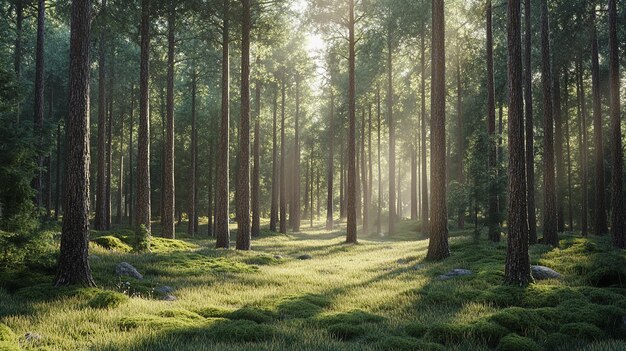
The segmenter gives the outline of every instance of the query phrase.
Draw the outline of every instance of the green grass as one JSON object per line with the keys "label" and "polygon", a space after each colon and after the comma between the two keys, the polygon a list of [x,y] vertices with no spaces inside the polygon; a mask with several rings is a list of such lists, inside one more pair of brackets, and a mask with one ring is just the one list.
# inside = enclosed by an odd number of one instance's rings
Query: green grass
{"label": "green grass", "polygon": [[[624,252],[611,250],[608,238],[581,238],[571,235],[562,237],[560,248],[552,250],[540,245],[531,248],[531,263],[546,265],[562,273],[563,279],[537,282],[526,288],[501,286],[507,243],[493,244],[484,240],[474,241],[472,231],[451,232],[452,257],[442,262],[424,261],[428,242],[419,232],[419,223],[405,221],[398,226],[403,230],[392,237],[361,236],[358,245],[345,245],[342,231],[328,232],[318,223],[302,232],[283,235],[266,232],[253,240],[253,251],[215,250],[213,240],[200,234],[193,238],[177,232],[178,241],[152,237],[150,253],[134,253],[134,232],[123,229],[94,233],[90,261],[98,289],[51,288],[54,269],[28,266],[0,270],[0,350],[158,350],[537,350],[626,350],[626,329],[622,320],[626,312],[626,259]],[[145,275],[143,280],[114,277],[115,267],[119,262],[129,262]],[[454,268],[471,269],[473,275],[441,281],[436,278]],[[161,286],[171,286],[177,301],[162,301]],[[37,333],[41,338],[26,339],[26,333]],[[311,260],[297,260],[303,254],[312,255]]]}

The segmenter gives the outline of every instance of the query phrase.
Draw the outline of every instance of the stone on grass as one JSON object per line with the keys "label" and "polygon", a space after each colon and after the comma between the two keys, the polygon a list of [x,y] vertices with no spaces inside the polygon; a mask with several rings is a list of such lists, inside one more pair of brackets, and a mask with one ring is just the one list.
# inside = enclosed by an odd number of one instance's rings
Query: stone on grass
{"label": "stone on grass", "polygon": [[283,258],[281,255],[274,255],[273,258],[279,260]]}
{"label": "stone on grass", "polygon": [[37,333],[29,332],[27,332],[24,336],[25,340],[29,342],[33,341],[37,341],[41,339],[41,335]]}
{"label": "stone on grass", "polygon": [[302,260],[307,260],[312,259],[312,256],[308,254],[305,254],[298,256],[297,259]]}
{"label": "stone on grass", "polygon": [[143,275],[138,272],[132,265],[126,262],[120,262],[116,267],[115,271],[117,276],[127,276],[141,280],[142,278],[143,280]]}
{"label": "stone on grass", "polygon": [[174,290],[175,289],[170,286],[164,285],[165,286],[160,286],[155,289],[155,291],[161,294],[167,295],[172,293]]}
{"label": "stone on grass", "polygon": [[166,295],[161,299],[164,301],[175,301],[179,299],[175,296],[170,294]]}
{"label": "stone on grass", "polygon": [[552,269],[544,266],[536,265],[532,265],[531,268],[532,275],[534,279],[538,280],[553,279],[557,279],[561,277],[561,274],[560,274]]}
{"label": "stone on grass", "polygon": [[473,273],[471,270],[463,269],[453,269],[447,273],[439,276],[438,277],[439,280],[446,280],[461,276],[465,276],[470,275]]}

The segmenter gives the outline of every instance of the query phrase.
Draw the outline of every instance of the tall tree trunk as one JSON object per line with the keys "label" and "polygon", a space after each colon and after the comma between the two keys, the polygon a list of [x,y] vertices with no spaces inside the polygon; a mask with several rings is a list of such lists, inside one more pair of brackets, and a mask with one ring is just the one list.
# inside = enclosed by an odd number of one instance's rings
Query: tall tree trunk
{"label": "tall tree trunk", "polygon": [[117,197],[116,224],[121,225],[124,213],[123,212],[123,205],[124,183],[124,122],[124,118],[123,113],[120,117],[120,126],[119,128],[120,134],[118,154],[118,163],[119,167],[118,178],[118,192]]}
{"label": "tall tree trunk", "polygon": [[340,150],[340,219],[346,218],[346,213],[345,192],[345,169],[344,164],[345,160],[344,149],[344,143],[341,143]]}
{"label": "tall tree trunk", "polygon": [[311,166],[309,162],[307,162],[307,168],[305,172],[305,181],[304,202],[304,211],[305,217],[309,212],[309,184],[310,178],[309,176],[310,172],[310,168]]}
{"label": "tall tree trunk", "polygon": [[595,8],[591,12],[591,44],[592,78],[593,110],[593,119],[595,158],[594,162],[595,166],[595,206],[594,233],[597,235],[603,235],[607,233],[607,225],[605,201],[604,154],[602,120],[599,64]]}
{"label": "tall tree trunk", "polygon": [[57,123],[57,132],[56,137],[57,135],[56,146],[56,175],[55,180],[56,178],[55,191],[55,214],[54,219],[58,220],[61,209],[60,206],[60,197],[62,187],[61,172],[62,155],[61,148],[61,119]]}
{"label": "tall tree trunk", "polygon": [[557,219],[557,232],[564,232],[565,223],[564,216],[565,210],[564,205],[564,201],[566,191],[565,186],[565,163],[563,146],[564,142],[563,133],[563,124],[562,113],[561,96],[560,73],[560,69],[555,69],[553,80],[554,84],[554,123],[555,127],[554,132],[554,153],[556,164],[556,197]]}
{"label": "tall tree trunk", "polygon": [[131,102],[130,113],[129,136],[129,166],[128,199],[128,209],[129,207],[128,216],[128,224],[131,228],[134,224],[133,219],[134,210],[133,191],[133,171],[134,167],[133,162],[133,157],[134,145],[133,140],[134,118],[135,87],[134,84],[131,87]]}
{"label": "tall tree trunk", "polygon": [[285,130],[285,74],[283,70],[282,74],[281,85],[281,125],[280,166],[280,198],[279,202],[280,208],[280,218],[279,229],[280,233],[287,233],[286,202],[287,197],[286,190],[286,167],[285,163],[286,159]]}
{"label": "tall tree trunk", "polygon": [[425,45],[425,38],[426,34],[425,25],[425,21],[422,21],[421,36],[421,43],[420,47],[421,55],[420,59],[421,75],[420,79],[421,111],[421,150],[422,152],[421,163],[422,172],[421,176],[422,200],[422,233],[428,233],[430,216],[429,211],[429,197],[428,188],[427,165],[427,158],[428,152],[426,144],[427,134],[427,130],[426,126],[427,122],[426,109],[426,94],[425,90],[426,82]]}
{"label": "tall tree trunk", "polygon": [[445,33],[444,0],[432,0],[432,60],[431,105],[431,133],[432,137],[431,146],[431,200],[432,210],[429,228],[430,240],[426,259],[438,261],[450,255],[448,240],[446,193],[446,144],[445,121]]}
{"label": "tall tree trunk", "polygon": [[254,162],[252,174],[251,206],[252,214],[251,236],[256,237],[260,235],[260,168],[260,146],[261,140],[260,128],[261,106],[261,96],[260,83],[257,79],[255,87],[256,118],[254,132],[254,141],[253,152]]}
{"label": "tall tree trunk", "polygon": [[209,145],[208,170],[208,196],[207,213],[208,217],[207,228],[207,236],[215,236],[214,215],[215,210],[214,205],[215,193],[213,189],[214,185],[213,178],[213,174],[216,169],[216,158],[214,154],[215,146],[214,142],[210,141]]}
{"label": "tall tree trunk", "polygon": [[167,73],[166,113],[167,117],[165,132],[166,133],[165,142],[163,192],[163,202],[162,235],[167,238],[175,238],[174,218],[175,202],[174,161],[174,66],[175,44],[175,16],[176,12],[174,0],[169,0],[168,8],[167,30],[168,34]]}
{"label": "tall tree trunk", "polygon": [[251,235],[250,220],[250,114],[250,43],[251,17],[250,12],[251,0],[241,0],[243,9],[242,24],[242,45],[241,68],[241,115],[239,133],[238,183],[237,191],[239,195],[237,198],[237,208],[238,212],[237,219],[238,226],[236,246],[237,250],[250,250]]}
{"label": "tall tree trunk", "polygon": [[348,61],[349,65],[348,74],[349,78],[348,97],[348,118],[347,161],[348,165],[347,184],[347,229],[346,242],[351,243],[357,243],[357,238],[356,185],[357,178],[356,171],[355,156],[356,112],[355,64],[355,31],[354,0],[348,0],[349,8],[349,18],[348,22],[349,32],[349,52]]}
{"label": "tall tree trunk", "polygon": [[58,268],[55,280],[55,286],[61,286],[73,284],[80,284],[88,286],[95,286],[88,259],[89,239],[89,153],[89,70],[90,60],[89,55],[91,19],[91,5],[89,0],[73,0],[71,10],[70,56],[69,99],[69,104],[66,133],[67,142],[65,182],[64,212]]}
{"label": "tall tree trunk", "polygon": [[222,50],[222,72],[221,89],[222,93],[221,102],[221,117],[219,133],[219,138],[216,181],[215,188],[215,195],[216,199],[215,208],[215,226],[216,248],[229,248],[230,244],[229,217],[229,82],[230,78],[229,71],[229,34],[230,0],[223,0]]}
{"label": "tall tree trunk", "polygon": [[[369,234],[369,207],[367,200],[369,196],[368,191],[368,181],[367,160],[365,150],[365,142],[366,138],[365,129],[365,111],[363,111],[361,122],[361,170],[362,192],[362,196],[363,200],[362,205],[362,231],[365,235]],[[370,114],[371,116],[371,109]]]}
{"label": "tall tree trunk", "polygon": [[487,36],[486,43],[487,77],[487,106],[489,145],[488,163],[490,176],[488,208],[488,225],[489,229],[488,236],[491,241],[496,242],[500,241],[500,236],[498,205],[498,172],[497,157],[496,134],[496,116],[494,75],[493,42],[492,9],[492,1],[488,0],[487,4],[486,19]]}
{"label": "tall tree trunk", "polygon": [[296,102],[295,121],[294,154],[294,170],[293,183],[292,211],[293,215],[292,228],[294,232],[300,232],[300,226],[301,209],[300,202],[300,130],[299,126],[300,110],[300,77],[298,72],[296,75],[296,87],[295,98]]}
{"label": "tall tree trunk", "polygon": [[321,205],[320,196],[320,171],[318,167],[316,174],[316,208],[317,220],[319,221],[321,213],[320,209]]}
{"label": "tall tree trunk", "polygon": [[609,20],[609,47],[610,87],[611,145],[612,154],[611,195],[611,232],[613,245],[618,248],[626,248],[626,232],[624,220],[623,185],[623,158],[620,108],[620,85],[619,62],[619,51],[617,41],[617,15],[616,0],[608,0]]}
{"label": "tall tree trunk", "polygon": [[[106,78],[107,74],[106,61],[106,35],[105,20],[103,20],[98,42],[98,129],[97,152],[97,174],[96,197],[96,205],[94,221],[94,229],[99,230],[106,230],[106,149],[106,121],[107,91]],[[103,18],[106,16],[106,0],[103,0],[99,16]]]}
{"label": "tall tree trunk", "polygon": [[569,69],[564,70],[564,81],[565,85],[564,94],[564,107],[565,137],[566,149],[567,171],[567,187],[568,209],[568,227],[570,232],[574,232],[573,219],[573,212],[572,189],[572,167],[570,137],[571,137],[570,130],[570,113],[569,109],[570,105],[569,100]]}
{"label": "tall tree trunk", "polygon": [[[38,145],[43,148],[44,138],[44,81],[44,51],[45,29],[45,0],[38,0],[37,30],[36,49],[35,76],[34,101],[34,110],[33,135]],[[44,163],[44,156],[39,154],[36,161],[38,169],[33,184],[35,191],[35,203],[36,207],[42,207],[43,203]]]}
{"label": "tall tree trunk", "polygon": [[[544,152],[544,190],[543,237],[543,243],[549,245],[556,247],[558,246],[556,197],[555,190],[555,162],[553,131],[554,129],[552,91],[552,77],[551,66],[549,17],[547,4],[547,0],[541,0],[541,28],[542,84],[543,102],[544,136],[543,140]],[[512,196],[510,192],[508,196]]]}
{"label": "tall tree trunk", "polygon": [[327,207],[326,230],[332,230],[334,225],[333,214],[333,193],[334,171],[334,131],[335,133],[334,124],[334,94],[332,86],[332,79],[331,77],[330,96],[330,108],[329,119],[328,138],[329,148],[328,161],[327,184]]}
{"label": "tall tree trunk", "polygon": [[[457,180],[460,186],[464,188],[465,179],[463,162],[465,153],[464,120],[462,109],[462,89],[461,74],[460,57],[457,61],[457,107],[458,129],[457,133],[459,150],[458,159],[458,163]],[[459,210],[457,222],[459,229],[464,229],[465,225],[465,207],[463,207]]]}
{"label": "tall tree trunk", "polygon": [[150,19],[151,5],[150,0],[142,0],[140,36],[141,35],[140,45],[141,49],[140,72],[140,110],[138,136],[137,165],[137,196],[135,210],[136,208],[136,222],[137,232],[139,236],[139,240],[143,240],[144,232],[151,233],[151,207],[150,184],[150,131],[149,108],[149,66],[150,44]]}
{"label": "tall tree trunk", "polygon": [[507,13],[508,80],[509,106],[508,131],[509,160],[508,171],[508,224],[509,232],[507,238],[507,253],[504,279],[506,283],[518,286],[524,286],[532,281],[528,249],[528,229],[527,218],[524,143],[523,96],[522,79],[521,27],[520,0],[508,0]]}
{"label": "tall tree trunk", "polygon": [[583,80],[582,58],[578,58],[576,73],[578,105],[579,142],[580,148],[581,189],[581,213],[580,217],[581,235],[586,237],[588,234],[588,215],[589,211],[588,204],[588,151],[587,128],[587,116]]}
{"label": "tall tree trunk", "polygon": [[388,175],[389,179],[389,216],[388,231],[389,235],[393,235],[395,232],[396,210],[396,192],[395,179],[396,175],[395,142],[395,123],[393,113],[393,105],[394,101],[393,96],[393,66],[392,43],[392,38],[391,29],[388,29],[387,38],[387,112],[389,132],[389,157],[388,161],[389,165],[389,171]]}
{"label": "tall tree trunk", "polygon": [[[52,170],[51,155],[49,152],[45,159],[45,176],[46,174],[45,183],[45,190],[46,188],[45,197],[46,195],[45,202],[46,216],[46,220],[51,220],[52,202]],[[48,118],[51,122],[53,119],[53,109],[54,95],[52,90],[50,90],[50,95],[48,103]]]}
{"label": "tall tree trunk", "polygon": [[107,102],[108,106],[107,111],[107,121],[106,156],[106,173],[105,180],[106,178],[105,197],[105,224],[106,230],[111,230],[111,205],[112,193],[111,189],[112,173],[112,125],[113,121],[112,112],[113,109],[111,89],[113,85],[112,74],[110,76]]}
{"label": "tall tree trunk", "polygon": [[534,151],[534,132],[533,109],[532,82],[532,68],[531,64],[532,54],[532,35],[531,0],[524,0],[525,17],[524,52],[523,62],[524,68],[523,76],[525,111],[525,134],[526,142],[525,146],[527,186],[527,216],[529,231],[529,244],[537,244],[537,224],[535,202],[535,171],[534,162],[535,158]]}
{"label": "tall tree trunk", "polygon": [[[372,150],[372,107],[370,103],[369,107],[368,118],[368,149],[367,153],[368,157],[367,164],[368,162],[368,178],[366,203],[366,207],[368,210],[368,219],[371,218],[372,205],[372,198],[373,186],[372,188],[373,180]],[[371,220],[372,219],[368,220],[368,232]]]}
{"label": "tall tree trunk", "polygon": [[381,157],[382,159],[381,150],[381,107],[380,88],[381,87],[377,86],[376,100],[377,108],[377,145],[378,167],[378,201],[377,208],[378,206],[377,221],[377,234],[382,234],[382,215],[383,197],[382,176]]}
{"label": "tall tree trunk", "polygon": [[278,220],[278,209],[279,187],[279,176],[277,138],[277,93],[278,89],[274,90],[273,103],[273,116],[272,149],[272,174],[271,197],[270,220],[269,227],[270,231],[276,232]]}
{"label": "tall tree trunk", "polygon": [[[307,198],[310,198],[310,203],[308,206],[310,217],[310,226],[312,229],[313,225],[313,215],[314,205],[313,201],[314,195],[313,193],[314,189],[312,185],[313,175],[314,170],[313,163],[313,144],[312,146],[309,169],[307,173],[307,178],[312,180],[311,181],[310,192],[310,196],[307,196]],[[309,190],[310,189],[305,190],[308,192]]]}
{"label": "tall tree trunk", "polygon": [[[197,200],[196,194],[197,194],[196,174],[197,164],[197,153],[198,149],[197,144],[197,127],[196,106],[197,84],[197,73],[194,65],[191,80],[191,159],[189,173],[189,181],[190,185],[188,203],[188,224],[187,233],[192,236],[197,232],[196,222],[197,214],[196,204]],[[210,203],[208,208],[211,208]]]}
{"label": "tall tree trunk", "polygon": [[413,148],[411,151],[411,181],[410,185],[411,201],[411,220],[413,221],[417,220],[417,189],[417,159],[416,152]]}
{"label": "tall tree trunk", "polygon": [[403,210],[402,205],[403,207],[402,198],[402,186],[401,188],[402,182],[402,178],[401,167],[399,167],[398,170],[397,191],[398,191],[397,195],[396,199],[397,197],[396,213],[398,220],[402,220],[403,218]]}
{"label": "tall tree trunk", "polygon": [[[361,171],[360,160],[360,140],[358,136],[356,138],[356,153],[355,164],[356,168],[355,172],[356,176],[355,182],[356,192],[356,204],[355,202],[356,210],[356,221],[358,225],[362,223],[362,208],[361,179],[360,175]],[[357,126],[357,132],[359,129]]]}

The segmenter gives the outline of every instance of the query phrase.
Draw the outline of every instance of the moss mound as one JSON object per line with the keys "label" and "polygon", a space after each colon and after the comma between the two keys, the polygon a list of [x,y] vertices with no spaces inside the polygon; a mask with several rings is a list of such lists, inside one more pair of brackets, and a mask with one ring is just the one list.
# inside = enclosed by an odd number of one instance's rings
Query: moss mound
{"label": "moss mound", "polygon": [[110,291],[101,291],[91,298],[87,304],[89,307],[99,309],[105,309],[114,308],[120,305],[125,302],[129,299],[127,295],[118,292]]}
{"label": "moss mound", "polygon": [[20,350],[16,334],[12,331],[9,327],[2,323],[0,323],[0,351],[9,351]]}
{"label": "moss mound", "polygon": [[385,318],[359,310],[356,310],[351,312],[329,315],[319,318],[318,322],[323,327],[325,327],[332,336],[340,340],[351,340],[366,335],[370,327],[375,323],[379,323],[385,321]]}
{"label": "moss mound", "polygon": [[231,321],[219,321],[209,327],[206,334],[211,338],[217,341],[228,342],[258,342],[270,340],[276,336],[277,332],[274,327],[257,323],[249,320],[235,320]]}
{"label": "moss mound", "polygon": [[331,302],[329,298],[319,295],[302,295],[304,296],[289,297],[283,300],[278,306],[278,314],[283,318],[307,318],[315,316],[322,312],[323,309],[330,306]]}
{"label": "moss mound", "polygon": [[226,314],[226,317],[233,320],[246,320],[253,321],[260,324],[263,323],[268,323],[274,320],[276,317],[275,313],[271,311],[252,307],[244,307],[230,313]]}
{"label": "moss mound", "polygon": [[189,311],[176,309],[178,310],[168,310],[160,312],[159,315],[140,314],[121,318],[117,323],[121,330],[130,330],[142,327],[160,330],[180,329],[199,328],[206,324],[206,320],[199,315]]}
{"label": "moss mound", "polygon": [[529,338],[525,337],[515,334],[510,334],[501,339],[496,351],[541,351],[542,349],[535,341]]}
{"label": "moss mound", "polygon": [[103,236],[92,238],[91,241],[109,250],[121,252],[132,252],[132,247],[128,245],[118,238],[118,237],[110,235],[105,235],[107,236]]}
{"label": "moss mound", "polygon": [[387,351],[411,351],[415,350],[426,351],[442,351],[446,349],[443,346],[435,343],[431,343],[426,341],[411,337],[393,336],[385,337],[376,344],[377,349]]}
{"label": "moss mound", "polygon": [[575,323],[570,323],[562,325],[559,332],[563,334],[574,338],[578,338],[586,340],[596,340],[604,338],[604,332],[599,328],[594,325],[588,323],[580,322]]}
{"label": "moss mound", "polygon": [[216,307],[205,307],[195,311],[197,314],[205,318],[227,318],[228,315],[234,311],[228,309]]}

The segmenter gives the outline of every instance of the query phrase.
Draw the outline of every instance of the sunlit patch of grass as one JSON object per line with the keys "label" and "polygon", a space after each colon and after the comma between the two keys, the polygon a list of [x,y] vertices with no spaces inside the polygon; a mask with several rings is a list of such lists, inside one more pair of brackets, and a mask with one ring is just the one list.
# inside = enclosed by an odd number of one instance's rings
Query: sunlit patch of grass
{"label": "sunlit patch of grass", "polygon": [[[184,233],[184,226],[179,227],[176,240],[159,238],[156,229],[151,253],[124,252],[93,245],[91,264],[99,289],[51,288],[52,272],[29,269],[0,273],[0,322],[10,328],[25,349],[179,350],[482,350],[556,349],[620,350],[626,331],[621,321],[626,305],[626,292],[613,277],[626,265],[623,252],[612,250],[606,239],[563,236],[559,250],[539,245],[531,248],[531,260],[555,269],[565,276],[559,280],[541,281],[524,288],[501,286],[507,243],[496,244],[474,239],[471,231],[451,232],[452,257],[441,262],[424,262],[428,241],[420,232],[419,223],[404,220],[395,236],[360,235],[358,245],[345,245],[344,223],[338,222],[336,231],[326,231],[321,219],[311,228],[303,222],[301,233],[277,234],[265,230],[259,238],[254,238],[251,252],[213,249],[214,239],[206,237],[206,222],[201,222],[200,232],[192,238]],[[145,276],[142,280],[114,276],[115,266],[121,262],[129,262]],[[110,232],[93,233],[96,238],[111,236],[129,246],[133,245],[134,231],[118,228]],[[473,275],[441,281],[436,277],[455,268],[470,269]],[[176,301],[162,301],[157,289],[166,285],[172,287]],[[41,336],[35,341],[25,341],[24,334],[31,332]],[[309,260],[296,259],[304,254],[312,256]],[[600,270],[608,264],[612,265],[607,273]]]}

